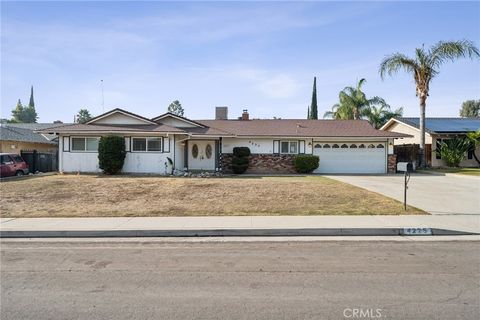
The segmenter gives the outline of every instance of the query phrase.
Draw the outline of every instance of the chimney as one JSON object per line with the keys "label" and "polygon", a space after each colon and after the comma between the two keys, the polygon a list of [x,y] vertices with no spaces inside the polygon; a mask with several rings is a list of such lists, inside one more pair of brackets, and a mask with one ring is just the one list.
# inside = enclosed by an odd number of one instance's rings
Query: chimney
{"label": "chimney", "polygon": [[249,114],[247,109],[244,109],[242,115],[241,120],[249,120]]}
{"label": "chimney", "polygon": [[216,107],[215,116],[215,120],[228,120],[228,107],[226,106],[218,106]]}

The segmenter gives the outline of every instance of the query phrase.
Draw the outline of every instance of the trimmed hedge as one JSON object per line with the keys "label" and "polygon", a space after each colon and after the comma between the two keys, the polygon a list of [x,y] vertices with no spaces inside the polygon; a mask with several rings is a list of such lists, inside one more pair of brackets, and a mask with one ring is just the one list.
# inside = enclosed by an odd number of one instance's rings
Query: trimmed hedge
{"label": "trimmed hedge", "polygon": [[124,164],[124,160],[126,156],[125,145],[125,140],[123,137],[115,136],[104,136],[100,138],[98,149],[99,166],[105,174],[113,175],[121,171]]}
{"label": "trimmed hedge", "polygon": [[251,153],[249,148],[247,147],[235,147],[233,148],[232,169],[235,174],[241,174],[245,172],[248,168],[249,162],[249,157]]}
{"label": "trimmed hedge", "polygon": [[304,154],[306,155],[296,155],[294,158],[294,164],[295,170],[299,173],[310,173],[312,172],[319,167],[319,158],[318,156],[310,155]]}

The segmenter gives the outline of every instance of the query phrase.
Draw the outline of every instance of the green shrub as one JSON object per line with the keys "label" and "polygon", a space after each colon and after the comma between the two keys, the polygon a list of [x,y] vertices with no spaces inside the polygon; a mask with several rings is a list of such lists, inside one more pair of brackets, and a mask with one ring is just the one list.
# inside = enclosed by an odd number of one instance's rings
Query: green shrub
{"label": "green shrub", "polygon": [[123,137],[115,136],[104,136],[100,138],[98,149],[99,166],[105,174],[115,174],[121,171],[123,167],[126,154],[125,147],[125,141]]}
{"label": "green shrub", "polygon": [[294,158],[294,164],[295,170],[299,173],[310,173],[312,172],[319,167],[319,158],[318,156],[310,155],[296,155]]}
{"label": "green shrub", "polygon": [[251,153],[249,148],[247,147],[235,147],[234,149],[233,147],[232,169],[235,174],[241,174],[245,172],[248,168],[249,162],[249,157]]}
{"label": "green shrub", "polygon": [[234,147],[233,150],[233,155],[237,157],[246,157],[250,156],[251,153],[249,148],[247,147]]}
{"label": "green shrub", "polygon": [[471,143],[469,139],[456,137],[455,138],[442,140],[442,141],[438,143],[438,146],[436,151],[441,157],[449,167],[458,167],[461,161],[465,160],[465,154],[471,147]]}
{"label": "green shrub", "polygon": [[234,157],[232,160],[232,164],[235,165],[248,165],[249,163],[249,158],[247,157]]}

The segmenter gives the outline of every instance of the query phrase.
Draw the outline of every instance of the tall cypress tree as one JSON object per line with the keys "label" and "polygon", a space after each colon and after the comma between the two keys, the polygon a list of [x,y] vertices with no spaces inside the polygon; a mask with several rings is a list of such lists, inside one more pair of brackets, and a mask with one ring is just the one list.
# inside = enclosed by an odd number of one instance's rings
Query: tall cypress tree
{"label": "tall cypress tree", "polygon": [[312,94],[312,100],[310,108],[310,119],[318,119],[318,112],[317,101],[316,82],[316,77],[314,77],[313,89]]}
{"label": "tall cypress tree", "polygon": [[31,92],[29,104],[28,106],[32,108],[36,107],[35,106],[33,94],[33,86],[31,86]]}

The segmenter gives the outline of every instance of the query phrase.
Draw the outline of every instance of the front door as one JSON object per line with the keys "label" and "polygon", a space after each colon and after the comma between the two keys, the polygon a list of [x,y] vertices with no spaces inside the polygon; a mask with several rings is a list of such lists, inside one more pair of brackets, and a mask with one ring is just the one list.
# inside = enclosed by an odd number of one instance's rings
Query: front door
{"label": "front door", "polygon": [[190,140],[188,144],[188,166],[190,170],[204,170],[211,171],[215,170],[215,141],[204,141]]}

